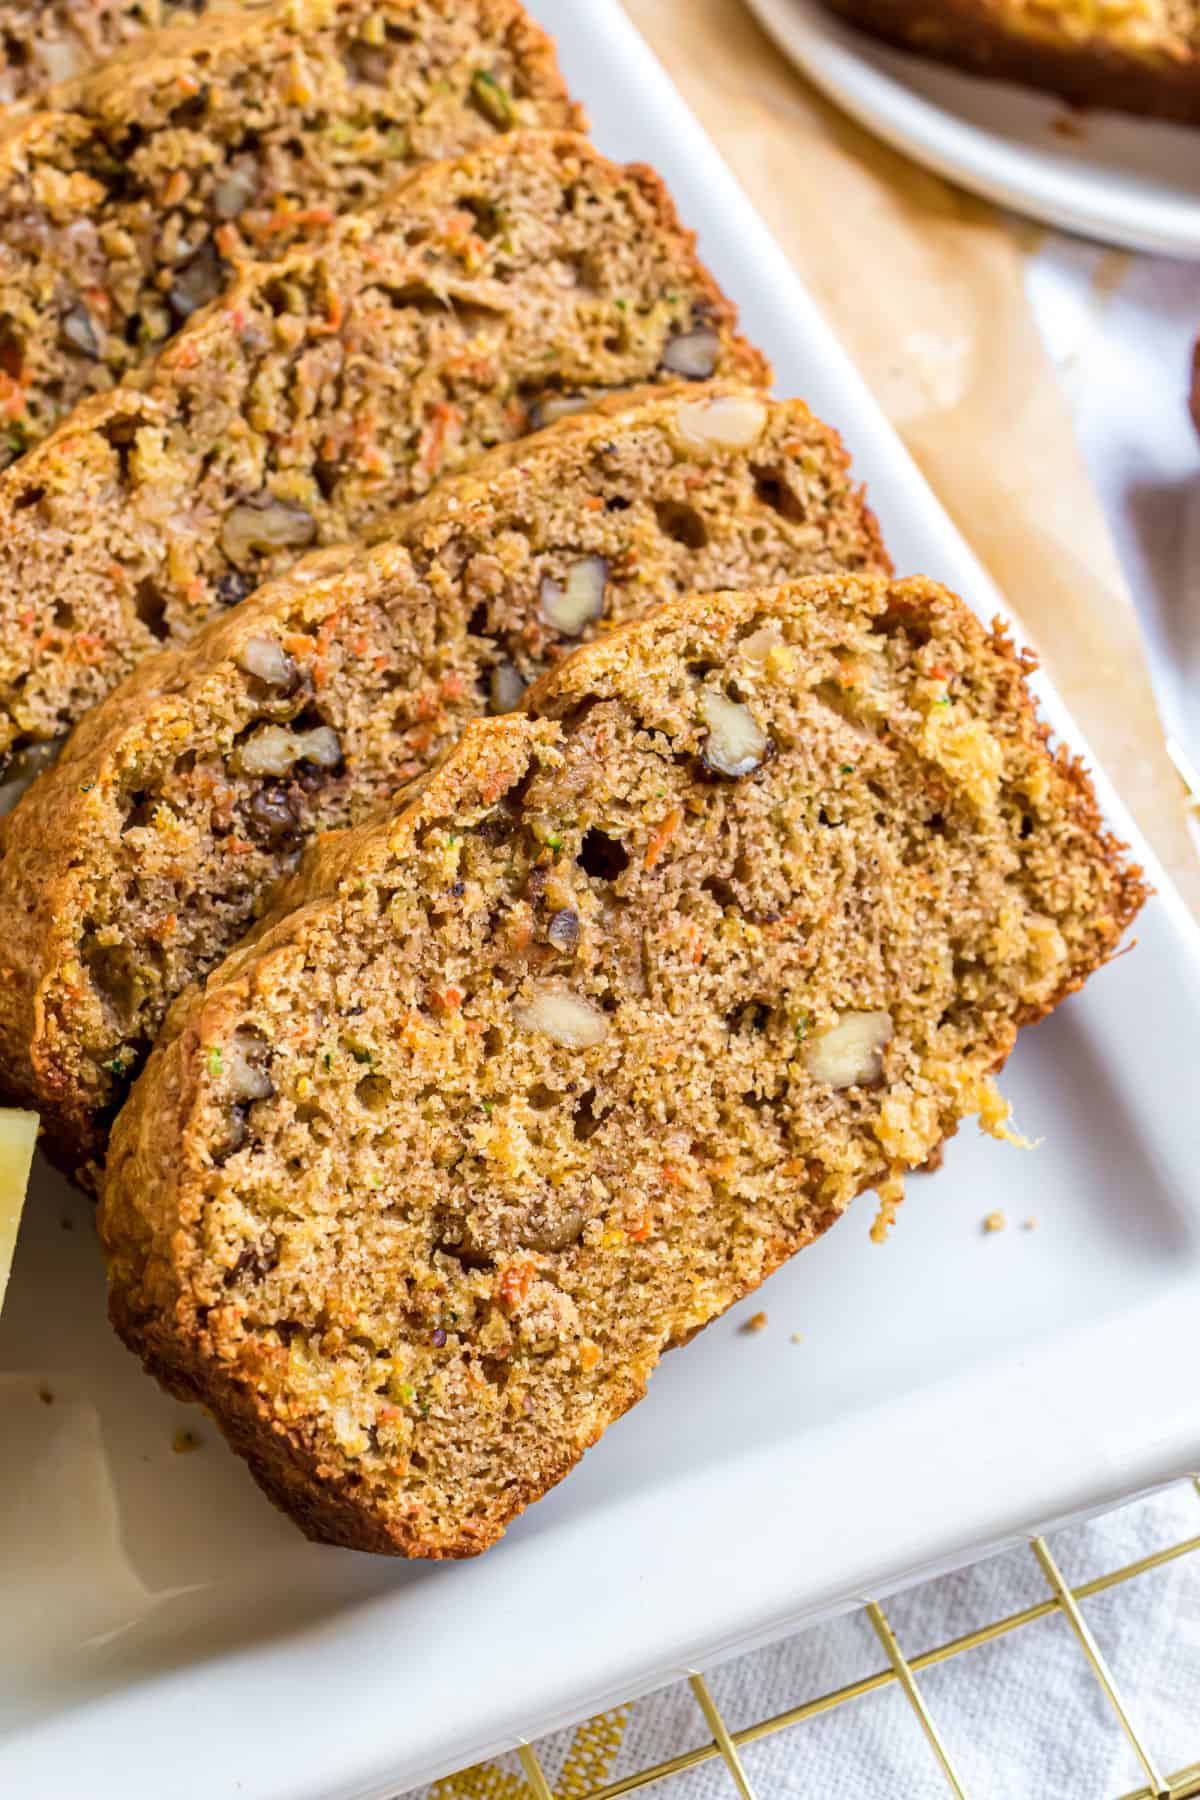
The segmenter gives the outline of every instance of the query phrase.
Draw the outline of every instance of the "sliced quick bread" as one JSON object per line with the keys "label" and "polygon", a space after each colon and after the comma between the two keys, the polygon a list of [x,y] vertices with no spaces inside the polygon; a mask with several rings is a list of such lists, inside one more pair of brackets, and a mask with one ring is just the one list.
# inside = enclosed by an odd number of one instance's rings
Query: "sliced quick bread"
{"label": "sliced quick bread", "polygon": [[320,551],[211,624],[185,646],[151,657],[80,724],[59,761],[0,825],[0,1071],[9,1090],[39,1107],[59,1160],[74,1170],[101,1152],[106,1128],[177,992],[212,968],[246,930],[270,885],[294,867],[306,839],[360,818],[447,750],[472,715],[512,708],[529,680],[576,642],[684,591],[782,580],[815,570],[886,570],[887,559],[838,439],[798,402],[772,402],[729,383],[621,396],[489,457],[391,521],[392,539],[364,553]]}
{"label": "sliced quick bread", "polygon": [[[0,103],[7,104],[29,100],[51,86],[78,77],[131,41],[141,39],[164,23],[172,10],[160,0],[33,0],[5,0],[0,6]],[[191,10],[196,14],[205,10],[204,0],[194,0]]]}
{"label": "sliced quick bread", "polygon": [[1112,955],[1144,889],[1099,821],[1086,774],[1047,752],[1016,653],[932,582],[820,577],[779,591],[680,599],[582,649],[530,693],[530,713],[477,722],[400,810],[321,841],[255,935],[178,1006],[115,1128],[99,1216],[116,1328],[172,1391],[208,1405],[270,1495],[313,1537],[357,1548],[439,1558],[483,1550],[642,1394],[657,1359],[735,1302],[872,1186],[893,1212],[905,1170],[922,1164],[967,1114],[1004,1136],[1006,1109],[992,1082],[1017,1036]]}
{"label": "sliced quick bread", "polygon": [[86,393],[107,388],[143,364],[185,319],[224,290],[238,261],[279,255],[298,239],[321,233],[336,213],[375,202],[400,179],[406,166],[455,155],[516,126],[570,128],[581,122],[564,89],[550,42],[515,0],[274,0],[262,8],[219,12],[146,38],[93,74],[54,92],[55,109],[12,120],[0,134],[0,464],[38,440]]}
{"label": "sliced quick bread", "polygon": [[765,376],[765,363],[736,333],[734,312],[700,264],[659,180],[647,170],[614,166],[572,134],[510,134],[462,158],[417,171],[377,210],[340,221],[322,247],[247,268],[222,299],[189,323],[157,359],[144,392],[122,389],[86,401],[50,438],[0,477],[0,751],[60,735],[153,647],[180,639],[314,545],[345,540],[492,446],[522,435],[540,418],[539,402],[580,388],[602,391],[688,375]]}

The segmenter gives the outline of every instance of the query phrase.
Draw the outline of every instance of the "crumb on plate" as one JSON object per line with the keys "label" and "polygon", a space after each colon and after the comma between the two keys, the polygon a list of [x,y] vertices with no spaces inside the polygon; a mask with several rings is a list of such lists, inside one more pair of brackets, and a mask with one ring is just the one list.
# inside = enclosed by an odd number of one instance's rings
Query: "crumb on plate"
{"label": "crumb on plate", "polygon": [[883,1244],[895,1222],[898,1208],[904,1197],[904,1185],[902,1176],[894,1175],[878,1184],[876,1191],[879,1204],[877,1215],[869,1231],[871,1242],[878,1244]]}

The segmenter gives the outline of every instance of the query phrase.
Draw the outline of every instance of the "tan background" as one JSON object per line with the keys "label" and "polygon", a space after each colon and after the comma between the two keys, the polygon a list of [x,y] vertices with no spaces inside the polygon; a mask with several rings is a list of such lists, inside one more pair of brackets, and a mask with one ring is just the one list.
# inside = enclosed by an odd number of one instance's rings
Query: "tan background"
{"label": "tan background", "polygon": [[1132,602],[1076,446],[1066,404],[1024,295],[1023,258],[1036,242],[1036,228],[1015,222],[911,164],[828,106],[776,51],[739,0],[624,0],[628,11],[667,68],[789,255],[942,501],[1021,619],[1079,724],[1193,909],[1200,913],[1200,865],[1188,836],[1183,789],[1165,750]]}

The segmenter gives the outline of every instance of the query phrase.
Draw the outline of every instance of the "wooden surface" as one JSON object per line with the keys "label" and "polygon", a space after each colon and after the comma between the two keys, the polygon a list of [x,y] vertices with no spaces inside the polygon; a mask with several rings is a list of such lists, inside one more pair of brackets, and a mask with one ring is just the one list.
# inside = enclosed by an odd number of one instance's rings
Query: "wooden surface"
{"label": "wooden surface", "polygon": [[1089,740],[1193,908],[1200,913],[1200,868],[1188,833],[1181,785],[1166,755],[1131,599],[1075,443],[1068,410],[1024,295],[1023,260],[1038,234],[911,164],[838,113],[785,62],[738,0],[624,0],[625,5],[770,225],[952,517],[1005,593]]}

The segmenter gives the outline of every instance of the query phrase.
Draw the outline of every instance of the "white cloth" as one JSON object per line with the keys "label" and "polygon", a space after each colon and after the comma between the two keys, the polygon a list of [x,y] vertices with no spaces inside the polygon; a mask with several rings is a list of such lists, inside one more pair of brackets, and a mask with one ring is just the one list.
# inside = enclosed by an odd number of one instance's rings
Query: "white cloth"
{"label": "white cloth", "polygon": [[[1200,448],[1186,406],[1192,342],[1200,325],[1200,266],[1155,262],[1049,233],[1030,266],[1029,295],[1073,408],[1079,438],[1135,596],[1167,729],[1200,765]],[[940,1664],[917,1679],[971,1800],[1117,1800],[1146,1779],[1066,1620],[1053,1616]],[[1082,1603],[1136,1730],[1164,1775],[1200,1759],[1200,1556],[1199,1550]],[[950,1792],[908,1702],[895,1684],[750,1746],[742,1755],[758,1800],[941,1800]],[[858,1611],[709,1672],[710,1691],[734,1731],[885,1667],[886,1658],[866,1615]],[[1023,1548],[895,1596],[884,1608],[908,1657],[1047,1598],[1048,1587],[1032,1552]],[[1057,1533],[1048,1541],[1072,1586],[1200,1533],[1200,1493],[1187,1482],[1107,1516]],[[624,1726],[619,1751],[601,1779],[612,1780],[710,1740],[710,1733],[686,1683],[678,1682],[637,1703]],[[651,1790],[666,1800],[728,1800],[735,1788],[716,1759]],[[552,1785],[570,1756],[574,1733],[565,1731],[537,1745]]]}
{"label": "white cloth", "polygon": [[[1112,1800],[1143,1787],[1146,1778],[1065,1618],[1053,1614],[918,1674],[918,1685],[966,1792],[974,1800]],[[1164,1776],[1200,1759],[1200,1555],[1200,1549],[1083,1601],[1081,1607],[1141,1741]],[[748,1746],[740,1754],[757,1800],[945,1800],[950,1791],[907,1701],[895,1683]],[[887,1660],[865,1614],[856,1611],[707,1672],[709,1689],[733,1732],[884,1668]],[[1044,1600],[1050,1592],[1031,1550],[1004,1553],[891,1598],[883,1607],[905,1655],[910,1657]],[[1200,1533],[1200,1496],[1192,1484],[1182,1484],[1103,1517],[1051,1535],[1050,1550],[1073,1587]],[[689,1687],[680,1681],[634,1704],[616,1756],[594,1779],[614,1780],[711,1739]],[[715,1759],[651,1789],[664,1800],[729,1800],[736,1790],[722,1763]],[[571,1757],[575,1734],[567,1730],[535,1746],[552,1786]],[[516,1758],[502,1758],[499,1767],[518,1776]],[[454,1783],[445,1783],[438,1796],[457,1795]]]}
{"label": "white cloth", "polygon": [[1028,293],[1071,404],[1078,438],[1138,607],[1160,708],[1168,733],[1184,745],[1194,766],[1200,767],[1200,442],[1187,410],[1192,347],[1200,327],[1200,266],[1133,255],[1050,233],[1029,267]]}
{"label": "white cloth", "polygon": [[[1053,1614],[918,1674],[919,1688],[970,1800],[1113,1800],[1141,1788],[1147,1779],[1066,1620]],[[1138,1736],[1164,1776],[1200,1759],[1200,1555],[1199,1549],[1081,1602],[1083,1611]],[[908,1702],[895,1683],[748,1746],[740,1754],[756,1800],[943,1800],[950,1790]],[[730,1730],[736,1731],[886,1667],[886,1657],[864,1612],[843,1616],[707,1672],[709,1688]],[[890,1598],[883,1607],[907,1658],[1044,1600],[1050,1592],[1031,1550],[1020,1548]],[[1049,1537],[1052,1554],[1072,1587],[1200,1534],[1200,1494],[1187,1483]],[[710,1740],[711,1735],[687,1684],[679,1681],[636,1703],[623,1727],[620,1748],[612,1762],[588,1771],[588,1787],[616,1779]],[[730,1800],[736,1791],[721,1761],[714,1759],[648,1790],[666,1800]],[[566,1730],[536,1744],[538,1756],[555,1791],[564,1767],[578,1782],[581,1764],[574,1733]],[[438,1800],[519,1794],[516,1783],[485,1787],[439,1783]],[[497,1765],[513,1778],[521,1772],[514,1756]],[[585,1791],[570,1781],[563,1796]]]}

